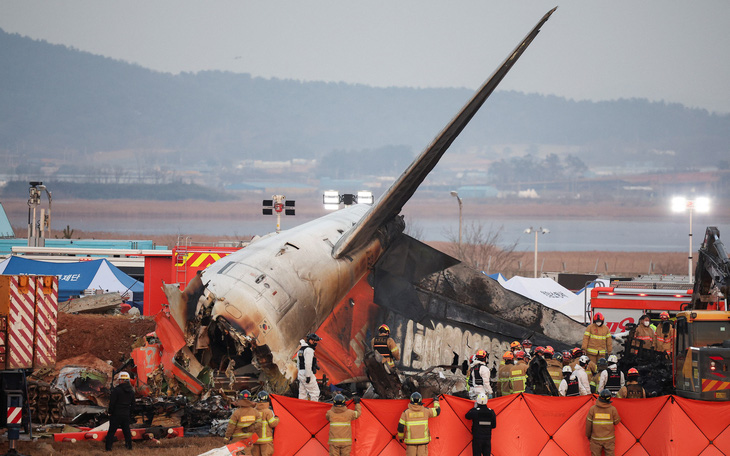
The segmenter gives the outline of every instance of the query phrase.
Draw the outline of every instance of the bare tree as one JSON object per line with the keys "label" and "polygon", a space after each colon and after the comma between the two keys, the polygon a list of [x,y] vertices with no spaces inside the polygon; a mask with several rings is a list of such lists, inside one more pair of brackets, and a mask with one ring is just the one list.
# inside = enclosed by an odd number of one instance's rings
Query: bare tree
{"label": "bare tree", "polygon": [[514,264],[518,257],[515,251],[519,240],[510,241],[504,241],[504,225],[495,228],[491,225],[487,226],[482,222],[473,222],[463,227],[461,246],[458,242],[458,233],[448,232],[447,237],[451,243],[451,255],[465,263],[488,274],[495,272],[501,272],[514,269]]}

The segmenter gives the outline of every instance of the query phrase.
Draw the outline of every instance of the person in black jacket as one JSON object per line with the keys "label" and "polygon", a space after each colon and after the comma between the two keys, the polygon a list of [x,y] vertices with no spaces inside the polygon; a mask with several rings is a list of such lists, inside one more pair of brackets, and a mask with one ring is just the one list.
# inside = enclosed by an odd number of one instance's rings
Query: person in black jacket
{"label": "person in black jacket", "polygon": [[119,383],[111,391],[108,411],[109,419],[109,429],[105,441],[105,447],[106,451],[111,451],[113,442],[115,438],[116,431],[121,427],[125,440],[125,445],[127,449],[132,449],[132,437],[130,428],[131,420],[131,410],[135,397],[135,393],[130,383],[130,376],[127,372],[121,371],[118,376]]}
{"label": "person in black jacket", "polygon": [[494,411],[487,407],[488,396],[481,392],[476,399],[475,407],[469,410],[464,417],[472,421],[472,430],[473,438],[472,442],[473,456],[489,456],[491,453],[491,439],[492,429],[496,428],[496,415]]}

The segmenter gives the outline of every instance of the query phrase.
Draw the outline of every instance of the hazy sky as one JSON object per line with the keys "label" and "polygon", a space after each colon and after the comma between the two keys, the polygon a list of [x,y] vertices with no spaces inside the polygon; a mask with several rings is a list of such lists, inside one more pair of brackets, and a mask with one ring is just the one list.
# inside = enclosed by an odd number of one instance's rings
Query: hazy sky
{"label": "hazy sky", "polygon": [[264,0],[260,1],[116,0],[0,0],[0,27],[6,31],[69,46],[167,72],[218,69],[261,76],[313,81],[340,81],[378,86],[449,87],[478,87],[544,13],[556,5],[560,7],[499,88],[532,93],[553,94],[574,99],[604,100],[638,98],[678,103],[730,114],[730,0],[619,0],[595,2],[586,0],[549,1],[537,0],[395,0],[351,2],[340,0]]}

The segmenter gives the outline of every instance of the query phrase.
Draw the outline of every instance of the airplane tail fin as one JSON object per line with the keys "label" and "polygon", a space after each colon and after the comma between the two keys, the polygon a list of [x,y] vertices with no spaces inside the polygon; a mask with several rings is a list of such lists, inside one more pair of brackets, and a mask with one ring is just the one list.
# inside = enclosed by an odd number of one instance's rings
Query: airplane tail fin
{"label": "airplane tail fin", "polygon": [[542,26],[557,8],[556,7],[546,13],[543,17],[525,37],[449,123],[436,137],[431,143],[411,164],[408,168],[365,214],[360,221],[341,237],[335,245],[332,254],[334,258],[340,258],[363,245],[374,236],[379,227],[398,214],[426,177],[435,166],[446,151],[526,49],[538,34]]}

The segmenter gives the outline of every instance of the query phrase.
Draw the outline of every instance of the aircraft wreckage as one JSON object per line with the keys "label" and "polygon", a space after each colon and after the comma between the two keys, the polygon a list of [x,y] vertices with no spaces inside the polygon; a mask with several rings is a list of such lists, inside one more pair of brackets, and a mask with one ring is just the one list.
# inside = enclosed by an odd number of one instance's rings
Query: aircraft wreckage
{"label": "aircraft wreckage", "polygon": [[458,261],[402,233],[405,226],[400,211],[452,143],[540,31],[554,10],[549,11],[535,26],[457,114],[374,205],[354,205],[296,227],[255,239],[247,247],[210,265],[181,292],[176,286],[165,286],[172,317],[183,332],[186,344],[182,349],[187,369],[195,376],[206,366],[224,366],[234,360],[236,368],[251,364],[260,369],[269,391],[285,391],[296,376],[296,365],[292,360],[304,335],[315,331],[324,338],[316,350],[323,371],[333,383],[367,379],[364,362],[376,326],[387,321],[403,353],[399,368],[405,372],[424,372],[437,365],[451,365],[483,348],[492,354],[491,362],[508,348],[509,341],[531,337],[537,344],[572,345],[581,338],[584,327],[560,313],[505,290],[479,272],[458,265]]}

